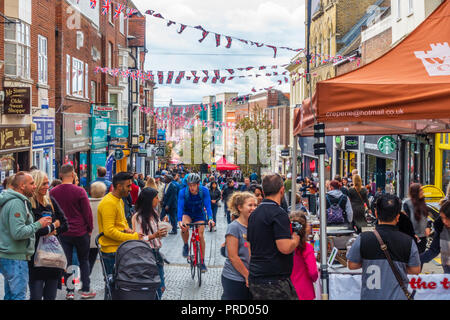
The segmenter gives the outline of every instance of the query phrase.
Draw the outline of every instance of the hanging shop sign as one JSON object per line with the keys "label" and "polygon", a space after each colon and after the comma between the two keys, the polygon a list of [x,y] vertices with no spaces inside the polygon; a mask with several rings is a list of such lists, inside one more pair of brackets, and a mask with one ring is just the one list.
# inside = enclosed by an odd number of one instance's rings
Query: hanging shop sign
{"label": "hanging shop sign", "polygon": [[116,149],[114,153],[114,159],[117,160],[122,160],[124,157],[124,153],[122,149]]}
{"label": "hanging shop sign", "polygon": [[110,126],[111,138],[128,138],[128,126],[126,125],[117,125],[111,124]]}
{"label": "hanging shop sign", "polygon": [[382,153],[387,155],[392,153],[396,150],[397,144],[394,138],[390,136],[384,136],[379,139],[377,144],[378,150]]}
{"label": "hanging shop sign", "polygon": [[5,94],[4,103],[4,114],[10,114],[21,115],[30,114],[30,87],[4,87]]}
{"label": "hanging shop sign", "polygon": [[31,145],[31,126],[25,126],[11,127],[13,126],[6,127],[0,126],[0,150],[15,149],[30,147]]}
{"label": "hanging shop sign", "polygon": [[345,150],[358,150],[359,148],[359,137],[357,136],[346,136],[345,139]]}

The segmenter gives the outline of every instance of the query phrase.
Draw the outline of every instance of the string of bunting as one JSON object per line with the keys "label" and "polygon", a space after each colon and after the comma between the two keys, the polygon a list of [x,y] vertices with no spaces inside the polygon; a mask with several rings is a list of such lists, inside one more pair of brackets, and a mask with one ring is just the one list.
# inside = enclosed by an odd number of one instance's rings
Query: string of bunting
{"label": "string of bunting", "polygon": [[182,115],[172,115],[171,113],[163,112],[159,112],[159,109],[165,109],[163,108],[159,108],[144,107],[140,106],[139,108],[141,112],[147,114],[151,113],[156,118],[158,122],[169,122],[177,126],[188,126],[193,125],[200,122],[203,127],[225,127],[230,128],[235,126],[235,124],[230,122],[211,121],[201,120],[195,117],[189,118]]}
{"label": "string of bunting", "polygon": [[[175,79],[174,84],[180,84],[182,79],[192,80],[194,84],[198,84],[200,82],[207,83],[210,79],[212,84],[219,82],[223,84],[228,80],[230,81],[235,79],[239,79],[253,77],[257,78],[263,76],[267,77],[284,76],[288,74],[288,71],[267,73],[263,74],[245,75],[221,76],[218,70],[213,74],[216,76],[210,76],[208,72],[204,69],[205,76],[202,76],[195,71],[191,71],[192,76],[187,76],[185,71],[178,71],[178,75]],[[94,70],[95,75],[100,72],[114,76],[131,77],[135,80],[138,79],[155,81],[155,76],[152,71],[144,72],[139,70],[135,71],[125,70],[117,68],[110,68],[97,66]],[[172,84],[174,79],[175,71],[168,71],[166,75],[163,71],[158,71],[156,76],[159,84]]]}

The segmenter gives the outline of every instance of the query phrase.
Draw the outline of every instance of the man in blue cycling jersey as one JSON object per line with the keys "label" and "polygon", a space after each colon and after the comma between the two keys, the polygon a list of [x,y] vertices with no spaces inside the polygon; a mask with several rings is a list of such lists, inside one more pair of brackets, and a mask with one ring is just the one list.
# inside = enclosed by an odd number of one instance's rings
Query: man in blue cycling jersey
{"label": "man in blue cycling jersey", "polygon": [[[181,235],[184,243],[183,252],[183,256],[187,257],[189,253],[188,238],[189,240],[189,228],[185,224],[194,223],[204,223],[206,218],[205,209],[208,217],[208,223],[211,229],[215,225],[212,217],[211,202],[209,191],[206,187],[200,185],[201,178],[198,174],[192,173],[186,179],[187,187],[185,187],[179,192],[178,201],[178,223],[182,231]],[[199,226],[199,232],[201,252],[203,259],[204,257],[205,249],[204,230],[204,226]],[[207,271],[206,265],[202,263],[201,268],[203,273]]]}

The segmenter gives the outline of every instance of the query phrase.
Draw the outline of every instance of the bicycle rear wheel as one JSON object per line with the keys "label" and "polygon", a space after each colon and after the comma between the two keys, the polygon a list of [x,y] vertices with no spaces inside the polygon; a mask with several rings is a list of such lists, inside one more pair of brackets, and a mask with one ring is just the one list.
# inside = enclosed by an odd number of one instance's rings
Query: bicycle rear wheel
{"label": "bicycle rear wheel", "polygon": [[199,287],[201,287],[202,281],[202,266],[203,262],[201,258],[201,251],[200,242],[197,242],[197,267],[198,283]]}

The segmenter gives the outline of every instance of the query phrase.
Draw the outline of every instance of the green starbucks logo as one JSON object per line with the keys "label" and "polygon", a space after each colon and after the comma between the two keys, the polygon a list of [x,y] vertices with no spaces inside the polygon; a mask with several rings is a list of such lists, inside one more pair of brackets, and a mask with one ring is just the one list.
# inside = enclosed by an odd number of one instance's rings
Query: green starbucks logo
{"label": "green starbucks logo", "polygon": [[387,155],[390,154],[396,150],[397,143],[396,143],[395,139],[390,136],[382,136],[378,141],[377,145],[380,152]]}

